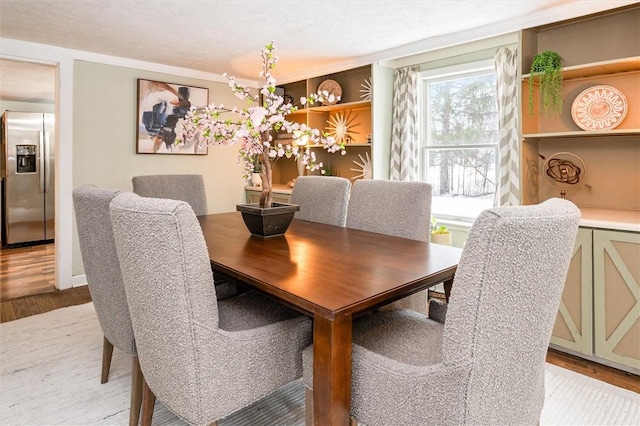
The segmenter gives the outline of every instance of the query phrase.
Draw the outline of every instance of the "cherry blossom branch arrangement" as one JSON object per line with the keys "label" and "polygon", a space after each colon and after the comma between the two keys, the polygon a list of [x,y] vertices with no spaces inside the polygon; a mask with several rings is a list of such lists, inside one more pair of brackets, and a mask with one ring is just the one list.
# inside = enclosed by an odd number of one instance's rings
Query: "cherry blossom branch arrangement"
{"label": "cherry blossom branch arrangement", "polygon": [[[343,156],[346,152],[343,143],[336,143],[335,139],[327,133],[300,123],[292,122],[286,119],[287,115],[297,111],[297,107],[280,95],[276,95],[276,81],[271,72],[275,68],[278,58],[274,53],[275,49],[273,41],[261,50],[262,68],[260,75],[264,80],[258,96],[251,93],[247,86],[237,82],[234,77],[223,74],[229,81],[229,87],[238,98],[246,101],[253,106],[243,109],[234,108],[230,109],[212,103],[205,107],[192,107],[185,117],[178,122],[177,129],[182,128],[182,137],[177,139],[176,144],[194,140],[211,145],[227,145],[240,144],[239,161],[244,167],[244,179],[249,179],[251,174],[258,168],[263,184],[259,207],[272,207],[272,167],[282,157],[301,161],[307,170],[324,172],[322,162],[317,162],[315,153],[310,149],[310,145],[319,146],[331,153],[340,151]],[[312,94],[300,98],[300,105],[313,105],[324,102],[333,103],[336,99],[333,95],[325,92]],[[288,133],[294,135],[293,144],[280,142],[276,137],[277,133]]]}

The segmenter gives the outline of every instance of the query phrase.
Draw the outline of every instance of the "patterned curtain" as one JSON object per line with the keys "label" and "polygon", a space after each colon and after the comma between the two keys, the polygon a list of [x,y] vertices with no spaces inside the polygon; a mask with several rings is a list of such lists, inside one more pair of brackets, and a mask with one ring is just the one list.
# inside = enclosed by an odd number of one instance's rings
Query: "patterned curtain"
{"label": "patterned curtain", "polygon": [[494,204],[498,206],[520,205],[519,158],[518,120],[517,87],[517,47],[515,46],[503,47],[497,50],[494,58],[497,77],[497,91],[500,157],[499,166],[499,181]]}
{"label": "patterned curtain", "polygon": [[418,144],[417,99],[417,81],[418,67],[406,67],[408,68],[397,69],[394,73],[393,96],[392,131],[390,175],[391,180],[408,181],[416,181],[418,177]]}

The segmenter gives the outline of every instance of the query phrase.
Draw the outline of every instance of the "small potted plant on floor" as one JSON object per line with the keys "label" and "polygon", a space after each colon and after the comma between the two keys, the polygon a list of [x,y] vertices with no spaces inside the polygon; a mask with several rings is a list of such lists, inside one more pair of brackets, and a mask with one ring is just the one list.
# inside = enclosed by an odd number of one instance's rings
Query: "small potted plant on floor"
{"label": "small potted plant on floor", "polygon": [[433,216],[431,222],[431,226],[430,239],[432,243],[445,245],[452,246],[452,235],[450,231],[447,227],[442,225],[438,226],[437,221]]}

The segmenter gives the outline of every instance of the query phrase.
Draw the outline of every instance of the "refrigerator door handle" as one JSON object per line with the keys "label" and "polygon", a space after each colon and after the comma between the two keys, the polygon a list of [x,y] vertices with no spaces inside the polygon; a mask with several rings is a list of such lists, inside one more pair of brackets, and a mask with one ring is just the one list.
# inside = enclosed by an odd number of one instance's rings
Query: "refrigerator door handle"
{"label": "refrigerator door handle", "polygon": [[44,167],[45,163],[44,150],[44,131],[39,131],[39,170],[39,176],[40,192],[44,193],[45,189],[45,184]]}
{"label": "refrigerator door handle", "polygon": [[46,163],[44,170],[45,174],[44,189],[45,193],[50,191],[50,179],[51,165],[49,164],[50,158],[50,144],[49,131],[44,131],[44,159],[41,160],[41,164]]}

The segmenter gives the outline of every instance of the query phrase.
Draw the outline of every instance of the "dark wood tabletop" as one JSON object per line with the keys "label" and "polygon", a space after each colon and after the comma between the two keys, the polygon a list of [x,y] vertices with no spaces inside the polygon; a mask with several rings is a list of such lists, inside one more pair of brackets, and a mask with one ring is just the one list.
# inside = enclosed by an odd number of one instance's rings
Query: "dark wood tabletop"
{"label": "dark wood tabletop", "polygon": [[284,236],[265,238],[251,236],[238,212],[199,216],[214,271],[239,280],[314,318],[314,424],[327,425],[349,424],[349,412],[351,371],[351,324],[353,317],[428,287],[441,283],[450,288],[461,253],[461,249],[362,231],[294,219]]}

